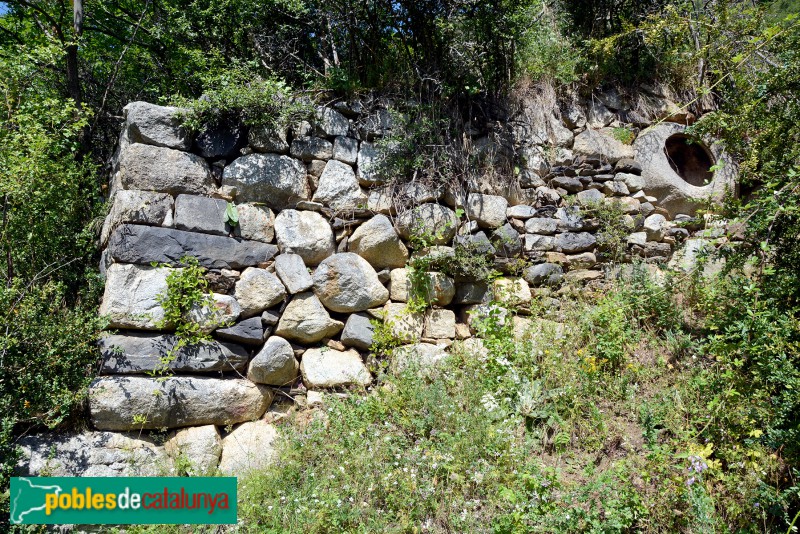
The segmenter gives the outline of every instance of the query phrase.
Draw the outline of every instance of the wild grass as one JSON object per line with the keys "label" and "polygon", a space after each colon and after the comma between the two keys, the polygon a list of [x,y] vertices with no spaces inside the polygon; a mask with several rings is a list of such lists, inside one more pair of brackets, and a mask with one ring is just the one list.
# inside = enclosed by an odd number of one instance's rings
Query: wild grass
{"label": "wild grass", "polygon": [[[399,375],[384,376],[371,393],[353,392],[348,397],[326,396],[324,406],[311,412],[298,410],[282,424],[278,460],[271,467],[240,480],[239,531],[248,532],[772,532],[781,528],[775,513],[789,502],[773,479],[783,474],[777,454],[757,440],[733,443],[718,438],[720,418],[713,405],[720,398],[713,386],[718,369],[687,325],[689,287],[656,281],[638,268],[612,290],[564,302],[558,313],[533,304],[531,317],[492,314],[477,326],[482,338],[456,344],[445,364],[430,372],[411,368]],[[729,462],[734,450],[744,461]]]}

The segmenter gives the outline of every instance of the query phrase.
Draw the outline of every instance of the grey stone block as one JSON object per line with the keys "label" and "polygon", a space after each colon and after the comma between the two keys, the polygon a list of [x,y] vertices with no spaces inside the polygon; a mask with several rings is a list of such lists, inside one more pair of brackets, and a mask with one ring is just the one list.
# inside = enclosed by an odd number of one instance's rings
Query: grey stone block
{"label": "grey stone block", "polygon": [[215,269],[239,269],[249,266],[254,266],[272,259],[279,250],[275,245],[253,241],[241,241],[231,238],[164,228],[131,225],[125,224],[116,229],[109,240],[108,250],[112,258],[117,262],[149,265],[154,262],[175,265],[185,256],[195,256],[203,267]]}

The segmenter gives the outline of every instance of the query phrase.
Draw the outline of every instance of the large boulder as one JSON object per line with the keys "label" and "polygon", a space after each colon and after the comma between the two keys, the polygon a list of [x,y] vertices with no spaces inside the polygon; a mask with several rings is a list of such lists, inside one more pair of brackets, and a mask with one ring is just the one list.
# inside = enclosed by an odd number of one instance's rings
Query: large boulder
{"label": "large boulder", "polygon": [[181,108],[162,106],[140,101],[128,103],[123,109],[128,136],[131,142],[187,151],[191,145],[191,138],[188,131],[182,125],[183,120],[181,114],[189,111]]}
{"label": "large boulder", "polygon": [[289,145],[287,141],[287,133],[286,128],[279,128],[274,126],[262,125],[250,127],[248,134],[248,143],[251,148],[257,152],[284,154],[289,152]]}
{"label": "large boulder", "polygon": [[186,475],[193,476],[212,476],[217,468],[222,450],[222,441],[216,427],[212,425],[199,426],[181,429],[165,443],[164,447],[168,455],[176,460],[179,465],[183,466]]}
{"label": "large boulder", "polygon": [[532,295],[529,286],[525,279],[521,278],[508,278],[505,277],[494,280],[492,287],[494,300],[498,302],[503,302],[506,306],[517,307],[528,307],[531,301]]}
{"label": "large boulder", "polygon": [[283,155],[253,153],[236,159],[224,169],[222,182],[224,186],[230,186],[236,188],[236,198],[238,202],[261,202],[273,209],[280,210],[294,205],[299,201],[308,200],[310,196],[310,188],[306,178],[306,170],[304,165],[295,159]]}
{"label": "large boulder", "polygon": [[496,229],[492,234],[491,240],[498,256],[511,258],[518,255],[521,252],[523,245],[519,232],[509,223],[506,224]]}
{"label": "large boulder", "polygon": [[147,191],[129,190],[118,190],[113,198],[111,210],[105,219],[101,234],[101,246],[105,245],[114,229],[121,224],[128,223],[157,226],[168,226],[173,218],[173,198],[170,194]]}
{"label": "large boulder", "polygon": [[524,270],[523,275],[524,280],[534,287],[546,285],[556,285],[563,279],[563,268],[559,265],[552,263],[543,263],[528,267]]}
{"label": "large boulder", "polygon": [[291,344],[285,339],[278,336],[271,336],[250,363],[248,369],[247,378],[256,383],[278,386],[290,385],[298,375],[299,365],[296,359]]}
{"label": "large boulder", "polygon": [[300,368],[306,388],[330,388],[354,385],[365,386],[371,384],[372,378],[360,356],[354,349],[343,352],[331,349],[326,350],[314,348],[306,351],[303,355]]}
{"label": "large boulder", "polygon": [[293,140],[290,149],[290,154],[295,158],[308,162],[315,160],[327,160],[331,158],[333,153],[333,147],[332,143],[324,139],[317,137],[301,137]]}
{"label": "large boulder", "polygon": [[384,157],[379,150],[374,144],[367,142],[362,142],[357,156],[358,178],[360,184],[364,186],[372,186],[387,181],[381,172],[381,164]]}
{"label": "large boulder", "polygon": [[575,137],[573,148],[574,154],[585,156],[588,158],[596,158],[608,161],[612,163],[624,158],[632,159],[634,155],[634,151],[632,146],[624,144],[613,136],[612,130],[608,128],[604,128],[599,130],[587,129],[582,132]]}
{"label": "large boulder", "polygon": [[137,435],[129,435],[113,432],[84,431],[80,433],[53,433],[49,432],[21,437],[18,442],[22,455],[16,472],[20,476],[87,477],[111,477],[156,476],[171,472],[171,463],[163,447],[158,446],[149,438]]}
{"label": "large boulder", "polygon": [[318,213],[311,211],[300,211],[292,209],[286,209],[279,213],[275,221],[275,230],[278,243],[281,253],[293,253],[299,255],[307,265],[316,265],[335,252],[335,243],[332,229],[326,220]]}
{"label": "large boulder", "polygon": [[281,316],[274,334],[290,340],[306,344],[313,344],[327,337],[332,337],[344,327],[343,323],[332,319],[316,295],[310,292],[296,294],[289,303]]}
{"label": "large boulder", "polygon": [[[678,147],[687,141],[680,139],[686,128],[679,124],[665,122],[652,126],[641,132],[634,143],[635,158],[642,168],[642,189],[646,194],[657,198],[659,206],[667,210],[672,218],[679,213],[693,215],[704,200],[709,198],[719,201],[728,190],[735,193],[737,170],[735,165],[722,150],[721,143],[706,143],[689,148],[686,144],[687,160],[694,154],[705,155],[707,162],[718,167],[711,175],[710,181],[706,184],[688,174],[684,173],[694,184],[681,177],[676,170],[681,168],[675,163],[682,163],[678,155],[672,158],[673,168],[666,152],[666,144],[670,138],[676,139]],[[700,178],[707,169],[696,168],[697,174]],[[699,162],[686,161],[686,165],[698,166]]]}
{"label": "large boulder", "polygon": [[405,343],[410,343],[417,342],[423,333],[424,325],[424,316],[420,313],[410,313],[406,305],[402,303],[396,303],[390,302],[385,305],[384,310],[385,323],[389,328],[392,335]]}
{"label": "large boulder", "polygon": [[110,328],[126,328],[152,330],[158,329],[159,322],[163,321],[165,312],[158,300],[159,296],[166,295],[167,289],[166,279],[171,270],[167,268],[122,264],[112,264],[107,268],[105,290],[99,311],[100,315],[108,316]]}
{"label": "large boulder", "polygon": [[404,267],[408,259],[408,250],[399,237],[388,217],[384,215],[377,215],[358,227],[350,238],[348,245],[350,251],[357,254],[365,259],[376,269]]}
{"label": "large boulder", "polygon": [[336,160],[329,160],[326,165],[319,179],[319,183],[313,197],[313,201],[322,203],[337,211],[353,210],[366,205],[367,197],[361,188],[351,166]]}
{"label": "large boulder", "polygon": [[272,307],[283,301],[286,295],[286,289],[277,276],[264,269],[249,267],[241,274],[240,278],[236,283],[234,295],[242,310],[242,317],[247,318],[259,314],[268,308]]}
{"label": "large boulder", "polygon": [[109,256],[117,262],[149,265],[153,263],[179,265],[182,258],[186,256],[195,256],[201,266],[212,269],[239,269],[268,261],[274,257],[278,250],[275,245],[254,241],[242,241],[228,237],[164,228],[124,224],[116,229],[109,240],[107,251]]}
{"label": "large boulder", "polygon": [[325,307],[336,312],[349,313],[361,311],[381,305],[389,299],[389,292],[380,282],[374,269],[365,259],[355,253],[339,253],[327,258],[318,266],[313,275],[314,283],[314,292],[319,298]]}
{"label": "large boulder", "polygon": [[532,234],[551,235],[557,232],[558,228],[558,220],[551,218],[530,218],[525,223],[525,228],[526,232]]}
{"label": "large boulder", "polygon": [[177,194],[183,193],[201,195],[210,193],[214,188],[213,179],[208,165],[202,157],[171,149],[135,143],[127,146],[121,153],[119,166],[120,182],[124,189],[146,190]]}
{"label": "large boulder", "polygon": [[554,239],[554,247],[558,252],[562,252],[568,254],[572,254],[592,250],[596,244],[596,238],[591,233],[585,232],[580,232],[576,233],[570,232],[557,234]]}
{"label": "large boulder", "polygon": [[646,232],[648,241],[661,241],[665,235],[668,228],[667,220],[662,214],[652,214],[645,218],[643,225],[643,230]]}
{"label": "large boulder", "polygon": [[444,339],[451,339],[455,337],[455,329],[456,319],[455,314],[452,310],[442,309],[430,309],[425,313],[423,334],[425,338]]}
{"label": "large boulder", "polygon": [[168,368],[171,372],[188,373],[242,371],[249,358],[248,352],[238,345],[213,341],[203,341],[175,349],[178,339],[174,336],[132,332],[123,335],[119,334],[110,335],[100,339],[99,344],[101,356],[100,374],[140,374]]}
{"label": "large boulder", "polygon": [[254,420],[260,418],[272,402],[273,394],[268,387],[254,384],[248,380],[195,377],[176,377],[156,378],[133,376],[106,376],[97,378],[91,383],[88,396],[92,424],[100,430],[131,430],[184,427],[211,424],[223,426],[234,423]]}
{"label": "large boulder", "polygon": [[[401,237],[406,240],[413,236],[429,238],[434,245],[446,245],[455,236],[459,222],[458,218],[453,210],[439,204],[427,203],[415,207],[400,214],[396,221],[397,230]],[[505,219],[505,207],[502,215]]]}
{"label": "large boulder", "polygon": [[333,158],[348,164],[354,164],[357,162],[358,152],[358,140],[350,137],[339,136],[334,140],[333,151]]}
{"label": "large boulder", "polygon": [[222,440],[222,453],[218,468],[221,473],[228,476],[242,476],[254,470],[265,468],[276,458],[275,446],[278,435],[277,429],[263,420],[241,423]]}

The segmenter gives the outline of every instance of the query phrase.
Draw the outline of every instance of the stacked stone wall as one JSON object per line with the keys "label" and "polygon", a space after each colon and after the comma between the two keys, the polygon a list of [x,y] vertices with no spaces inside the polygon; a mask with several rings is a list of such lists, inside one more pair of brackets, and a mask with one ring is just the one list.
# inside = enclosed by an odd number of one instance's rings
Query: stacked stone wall
{"label": "stacked stone wall", "polygon": [[[619,140],[609,121],[592,129],[580,110],[526,122],[525,117],[509,122],[510,140],[506,145],[478,136],[472,144],[490,158],[506,153],[517,170],[513,183],[500,188],[479,182],[458,187],[416,183],[390,183],[381,166],[381,139],[398,128],[386,108],[365,111],[348,104],[317,108],[315,118],[282,131],[260,128],[225,127],[192,136],[181,127],[180,110],[138,102],[126,106],[126,118],[114,164],[109,211],[101,235],[106,286],[100,313],[109,317],[110,334],[99,341],[100,375],[92,384],[89,395],[92,433],[55,439],[59,452],[111,458],[110,464],[63,462],[61,474],[105,473],[131,473],[119,443],[143,458],[159,458],[168,466],[177,453],[202,458],[196,470],[236,473],[267,461],[276,430],[262,418],[277,397],[312,403],[319,391],[370,387],[374,380],[368,356],[376,321],[385,321],[405,345],[395,351],[390,367],[394,373],[408,365],[434,365],[453,342],[475,334],[473,321],[496,300],[510,301],[524,316],[535,296],[557,309],[564,294],[614,277],[602,222],[594,216],[599,205],[613,203],[628,231],[615,260],[665,263],[693,227],[693,213],[670,213],[648,187],[648,169],[638,162],[654,158]],[[212,341],[181,347],[164,319],[160,297],[167,291],[167,275],[188,255],[196,258],[213,290],[213,305],[195,309],[186,318],[212,335]],[[453,278],[441,272],[429,272],[431,304],[425,312],[411,313],[407,304],[413,293],[409,259],[438,256],[439,265],[461,248],[488,258],[504,276],[490,281]],[[117,432],[163,429],[177,429],[164,447]],[[50,443],[31,438],[25,443],[29,473],[38,470]],[[169,353],[168,378],[153,377]],[[226,215],[233,205],[239,222],[232,226]],[[429,247],[414,250],[422,235]]]}

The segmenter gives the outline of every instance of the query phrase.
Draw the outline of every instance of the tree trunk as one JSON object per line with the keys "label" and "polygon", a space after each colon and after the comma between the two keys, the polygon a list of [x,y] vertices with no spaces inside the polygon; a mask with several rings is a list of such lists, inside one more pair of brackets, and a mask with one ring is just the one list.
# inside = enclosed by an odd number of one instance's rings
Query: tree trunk
{"label": "tree trunk", "polygon": [[83,0],[73,0],[73,31],[74,29],[73,42],[66,48],[67,56],[67,86],[70,97],[79,105],[82,101],[82,94],[79,75],[78,64],[78,41],[82,34],[83,28],[84,13],[83,8]]}

